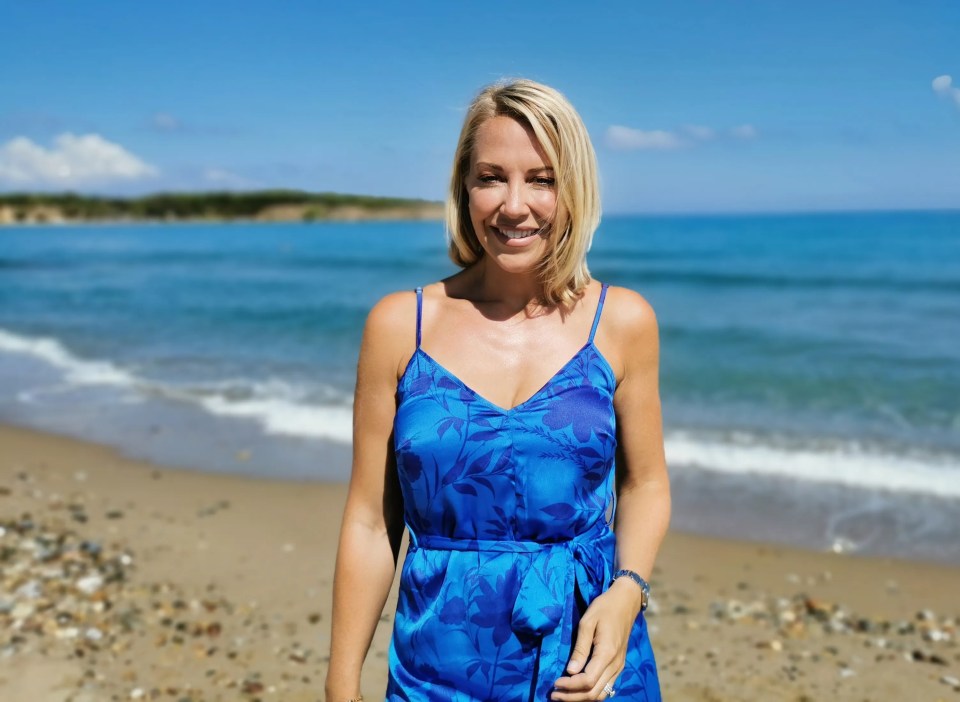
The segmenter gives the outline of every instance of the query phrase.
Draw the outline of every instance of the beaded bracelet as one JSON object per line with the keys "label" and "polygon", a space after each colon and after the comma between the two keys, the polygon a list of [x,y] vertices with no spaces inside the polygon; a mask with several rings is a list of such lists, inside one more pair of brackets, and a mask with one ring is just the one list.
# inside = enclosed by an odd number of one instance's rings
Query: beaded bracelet
{"label": "beaded bracelet", "polygon": [[641,612],[646,610],[649,598],[650,587],[646,580],[634,571],[627,569],[619,569],[611,578],[611,584],[619,577],[626,576],[635,582],[640,586],[642,591]]}
{"label": "beaded bracelet", "polygon": [[363,699],[362,694],[354,698],[352,698],[346,701],[347,702],[363,702]]}

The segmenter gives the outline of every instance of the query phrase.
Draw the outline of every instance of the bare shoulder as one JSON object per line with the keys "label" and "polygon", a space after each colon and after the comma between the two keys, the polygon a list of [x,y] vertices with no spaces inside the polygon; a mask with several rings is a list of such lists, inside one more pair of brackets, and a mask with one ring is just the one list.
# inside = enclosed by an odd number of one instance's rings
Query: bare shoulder
{"label": "bare shoulder", "polygon": [[399,328],[402,323],[401,317],[408,316],[415,324],[416,304],[416,294],[414,290],[403,290],[386,294],[377,301],[368,313],[367,326],[381,332],[390,332],[391,328]]}
{"label": "bare shoulder", "polygon": [[618,383],[628,375],[629,370],[658,363],[659,352],[659,331],[656,313],[652,305],[639,293],[629,288],[609,285],[604,305],[603,316],[604,334],[609,341],[611,351],[609,355]]}
{"label": "bare shoulder", "polygon": [[654,308],[641,294],[629,288],[619,286],[609,285],[604,306],[604,313],[611,336],[625,343],[636,342],[651,335],[656,336],[658,323]]}
{"label": "bare shoulder", "polygon": [[381,367],[385,365],[395,368],[397,377],[416,348],[416,294],[414,290],[405,290],[390,293],[380,298],[369,311],[365,322],[361,352],[368,362],[372,362]]}

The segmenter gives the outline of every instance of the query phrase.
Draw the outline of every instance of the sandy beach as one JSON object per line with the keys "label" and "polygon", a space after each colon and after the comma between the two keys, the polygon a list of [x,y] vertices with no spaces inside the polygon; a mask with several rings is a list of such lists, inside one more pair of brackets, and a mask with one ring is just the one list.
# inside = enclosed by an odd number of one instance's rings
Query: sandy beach
{"label": "sandy beach", "polygon": [[[0,698],[6,702],[84,702],[133,699],[188,700],[321,700],[328,653],[333,566],[345,484],[275,482],[169,469],[124,458],[111,449],[24,429],[0,426]],[[801,551],[776,545],[714,539],[673,532],[665,541],[652,582],[654,597],[648,619],[666,700],[960,700],[960,648],[958,644],[960,569],[934,564]],[[386,659],[396,599],[396,581],[364,667],[363,692],[367,700],[384,699]]]}

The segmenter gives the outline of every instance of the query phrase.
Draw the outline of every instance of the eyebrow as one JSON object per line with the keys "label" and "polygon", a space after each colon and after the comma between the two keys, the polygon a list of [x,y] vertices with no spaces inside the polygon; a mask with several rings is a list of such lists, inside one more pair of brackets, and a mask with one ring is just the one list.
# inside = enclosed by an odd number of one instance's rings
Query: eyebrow
{"label": "eyebrow", "polygon": [[[503,170],[501,166],[492,163],[486,162],[478,162],[476,165],[477,168],[481,168],[485,167],[494,170]],[[527,174],[543,171],[554,171],[554,168],[551,166],[543,166],[543,167],[528,169]]]}

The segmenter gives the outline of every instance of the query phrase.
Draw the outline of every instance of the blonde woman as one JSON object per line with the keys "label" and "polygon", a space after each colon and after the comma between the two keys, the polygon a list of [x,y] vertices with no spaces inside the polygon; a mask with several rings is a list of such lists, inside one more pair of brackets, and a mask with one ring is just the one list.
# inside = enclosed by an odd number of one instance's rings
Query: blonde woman
{"label": "blonde woman", "polygon": [[601,700],[618,694],[632,701],[660,699],[658,675],[644,617],[652,568],[670,518],[670,491],[664,456],[658,383],[659,345],[655,312],[639,293],[591,279],[585,260],[600,214],[595,155],[581,118],[559,91],[533,81],[517,80],[484,88],[469,107],[457,147],[447,206],[449,256],[462,270],[442,281],[385,296],[369,313],[361,346],[354,409],[354,462],[336,562],[331,654],[326,684],[327,702],[360,700],[360,670],[394,577],[403,531],[409,534],[389,655],[388,700]]}

